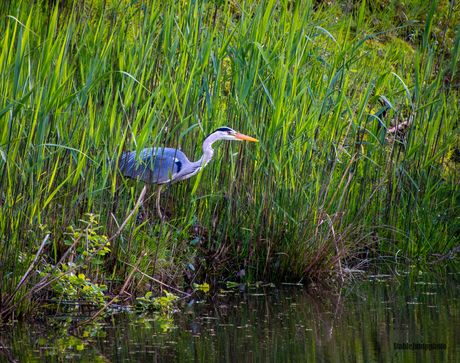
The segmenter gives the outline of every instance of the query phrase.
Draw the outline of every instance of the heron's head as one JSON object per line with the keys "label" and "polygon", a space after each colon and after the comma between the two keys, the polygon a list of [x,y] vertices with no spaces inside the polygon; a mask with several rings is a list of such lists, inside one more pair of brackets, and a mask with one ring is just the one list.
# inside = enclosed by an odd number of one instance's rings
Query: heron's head
{"label": "heron's head", "polygon": [[216,140],[222,139],[227,140],[241,140],[257,142],[260,141],[256,139],[246,135],[239,133],[232,129],[228,127],[220,127],[212,133],[209,137],[214,136],[212,137]]}

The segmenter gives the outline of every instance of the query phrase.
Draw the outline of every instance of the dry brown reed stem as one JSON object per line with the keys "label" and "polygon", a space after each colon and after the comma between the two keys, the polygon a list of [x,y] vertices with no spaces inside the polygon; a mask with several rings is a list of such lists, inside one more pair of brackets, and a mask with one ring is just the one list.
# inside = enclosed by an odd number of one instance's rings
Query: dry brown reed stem
{"label": "dry brown reed stem", "polygon": [[141,271],[134,266],[133,266],[130,264],[125,262],[127,265],[131,267],[136,269],[138,273],[147,278],[152,280],[153,281],[170,289],[185,295],[188,296],[192,295],[183,291],[173,287],[161,281],[156,279],[149,275]]}
{"label": "dry brown reed stem", "polygon": [[429,263],[430,265],[434,265],[437,264],[442,261],[448,258],[454,254],[456,252],[460,250],[460,245],[451,249],[450,251],[443,255],[438,259]]}
{"label": "dry brown reed stem", "polygon": [[[327,220],[329,224],[330,228],[330,231],[332,231],[332,234],[335,246],[336,254],[337,254],[338,264],[340,275],[341,281],[344,282],[342,267],[341,263],[341,259],[337,243],[336,235],[334,229],[334,225],[335,217],[334,215],[334,220],[333,222],[328,214],[327,216]],[[323,239],[326,241],[329,233],[329,231],[326,235],[327,236]]]}
{"label": "dry brown reed stem", "polygon": [[30,273],[32,269],[35,265],[39,257],[40,256],[44,246],[49,238],[50,234],[47,234],[40,247],[34,259],[34,260],[20,281],[18,285],[14,291],[7,300],[6,299],[5,306],[6,306],[11,302],[16,294],[20,288],[28,278]]}

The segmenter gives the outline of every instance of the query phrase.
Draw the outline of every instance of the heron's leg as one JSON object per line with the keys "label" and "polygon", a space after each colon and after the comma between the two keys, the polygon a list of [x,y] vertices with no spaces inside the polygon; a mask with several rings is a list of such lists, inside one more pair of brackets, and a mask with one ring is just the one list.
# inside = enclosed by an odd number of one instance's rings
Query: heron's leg
{"label": "heron's leg", "polygon": [[156,206],[160,219],[164,219],[163,218],[160,208],[160,200],[161,190],[163,186],[164,185],[160,184],[158,186],[157,193]]}

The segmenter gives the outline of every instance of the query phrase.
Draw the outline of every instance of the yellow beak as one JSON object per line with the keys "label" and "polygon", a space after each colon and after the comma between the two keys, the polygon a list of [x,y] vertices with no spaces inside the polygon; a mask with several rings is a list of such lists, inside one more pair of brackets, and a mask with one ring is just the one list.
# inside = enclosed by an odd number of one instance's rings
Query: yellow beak
{"label": "yellow beak", "polygon": [[249,136],[236,132],[235,133],[233,136],[238,139],[243,140],[255,142],[259,142],[259,140]]}

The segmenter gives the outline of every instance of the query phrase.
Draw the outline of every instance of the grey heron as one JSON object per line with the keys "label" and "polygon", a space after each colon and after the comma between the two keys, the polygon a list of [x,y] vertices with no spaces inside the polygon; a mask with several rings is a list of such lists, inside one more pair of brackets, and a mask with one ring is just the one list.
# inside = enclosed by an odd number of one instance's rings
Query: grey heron
{"label": "grey heron", "polygon": [[228,127],[220,127],[204,139],[202,147],[203,154],[199,160],[191,162],[183,152],[177,149],[171,148],[154,147],[143,149],[138,156],[136,150],[123,154],[119,163],[119,169],[124,177],[138,179],[148,184],[154,184],[158,185],[156,205],[160,218],[163,219],[159,205],[160,197],[160,192],[163,184],[172,183],[189,178],[196,174],[209,163],[213,156],[214,151],[212,147],[213,143],[219,140],[242,140],[258,142],[258,140],[249,136],[239,133]]}

